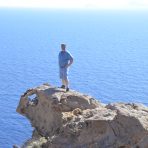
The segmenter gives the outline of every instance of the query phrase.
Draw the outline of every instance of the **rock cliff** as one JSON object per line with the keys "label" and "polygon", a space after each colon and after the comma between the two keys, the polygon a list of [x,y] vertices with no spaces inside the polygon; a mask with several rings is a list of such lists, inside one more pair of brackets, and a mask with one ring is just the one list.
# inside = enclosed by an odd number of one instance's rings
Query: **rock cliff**
{"label": "rock cliff", "polygon": [[140,104],[118,103],[104,105],[99,102],[92,97],[75,91],[70,90],[69,92],[65,92],[65,90],[60,88],[53,87],[47,84],[44,84],[39,87],[27,90],[21,97],[19,104],[17,108],[17,112],[26,117],[30,120],[32,127],[34,127],[34,131],[31,139],[27,141],[23,144],[22,148],[86,148],[148,148],[148,107]]}

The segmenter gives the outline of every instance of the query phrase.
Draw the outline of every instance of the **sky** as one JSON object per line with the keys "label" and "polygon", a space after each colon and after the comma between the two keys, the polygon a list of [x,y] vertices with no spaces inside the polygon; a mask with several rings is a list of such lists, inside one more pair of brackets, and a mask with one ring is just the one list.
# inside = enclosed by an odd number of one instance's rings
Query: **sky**
{"label": "sky", "polygon": [[49,8],[59,8],[74,9],[72,8],[81,9],[148,9],[148,0],[0,0],[0,7],[29,7]]}

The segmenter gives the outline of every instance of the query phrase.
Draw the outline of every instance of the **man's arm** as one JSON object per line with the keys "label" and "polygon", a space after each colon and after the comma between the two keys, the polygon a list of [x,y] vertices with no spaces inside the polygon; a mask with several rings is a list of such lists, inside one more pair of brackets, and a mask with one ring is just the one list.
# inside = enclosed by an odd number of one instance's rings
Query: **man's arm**
{"label": "man's arm", "polygon": [[66,66],[67,69],[73,62],[73,58],[71,57],[72,58],[68,61],[70,61]]}

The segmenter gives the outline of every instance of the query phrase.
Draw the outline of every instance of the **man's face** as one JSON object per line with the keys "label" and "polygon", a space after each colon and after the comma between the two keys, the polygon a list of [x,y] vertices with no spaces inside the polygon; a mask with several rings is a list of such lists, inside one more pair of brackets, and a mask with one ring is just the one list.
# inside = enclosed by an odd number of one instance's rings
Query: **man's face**
{"label": "man's face", "polygon": [[62,52],[63,51],[67,50],[66,49],[66,45],[62,44],[61,45]]}

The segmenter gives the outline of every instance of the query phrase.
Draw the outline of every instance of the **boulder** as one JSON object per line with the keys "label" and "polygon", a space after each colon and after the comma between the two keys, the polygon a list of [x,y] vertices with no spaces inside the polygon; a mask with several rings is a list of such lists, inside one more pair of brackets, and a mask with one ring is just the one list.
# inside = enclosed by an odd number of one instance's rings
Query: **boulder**
{"label": "boulder", "polygon": [[17,112],[24,116],[28,118],[34,130],[33,134],[31,139],[27,141],[23,144],[22,148],[32,148],[36,146],[46,148],[148,148],[148,107],[141,104],[127,103],[117,103],[105,105],[101,103],[94,98],[88,95],[71,90],[67,93],[64,89],[53,87],[48,84],[44,84],[40,86],[28,90],[21,96],[19,104],[17,108]]}

